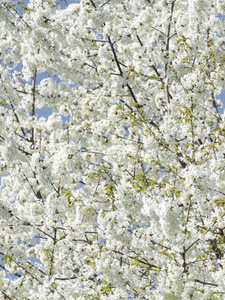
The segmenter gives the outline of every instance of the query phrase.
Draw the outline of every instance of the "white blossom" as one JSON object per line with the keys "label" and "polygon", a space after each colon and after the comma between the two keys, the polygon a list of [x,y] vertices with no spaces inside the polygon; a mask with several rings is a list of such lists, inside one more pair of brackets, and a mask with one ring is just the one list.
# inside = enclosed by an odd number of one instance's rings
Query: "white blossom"
{"label": "white blossom", "polygon": [[223,299],[225,291],[224,276],[225,207],[224,190],[225,185],[224,158],[225,143],[223,102],[218,97],[225,88],[224,73],[224,3],[219,0],[175,0],[171,1],[119,0],[85,0],[67,5],[51,0],[9,1],[0,2],[1,43],[0,48],[0,176],[0,246],[1,266],[0,275],[1,297],[9,299],[157,299]]}

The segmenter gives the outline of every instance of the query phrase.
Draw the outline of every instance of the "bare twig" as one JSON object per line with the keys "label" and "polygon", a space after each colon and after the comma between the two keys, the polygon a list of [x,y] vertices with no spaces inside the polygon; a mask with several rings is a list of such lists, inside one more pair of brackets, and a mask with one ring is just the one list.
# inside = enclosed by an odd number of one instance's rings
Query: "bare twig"
{"label": "bare twig", "polygon": [[[32,82],[32,107],[31,116],[34,117],[35,115],[35,102],[36,98],[35,95],[36,85],[36,81],[37,69],[35,69]],[[34,129],[32,126],[31,135],[31,141],[33,145],[34,143]]]}
{"label": "bare twig", "polygon": [[206,285],[208,285],[218,287],[218,284],[211,283],[203,281],[196,279],[195,282],[200,283]]}
{"label": "bare twig", "polygon": [[23,128],[20,123],[19,118],[12,103],[10,103],[11,106],[14,114],[17,121],[20,126],[20,128],[24,136],[26,136],[26,134]]}
{"label": "bare twig", "polygon": [[90,0],[91,2],[91,3],[96,10],[96,6],[94,2],[92,1],[94,0]]}
{"label": "bare twig", "polygon": [[[172,18],[173,17],[174,5],[176,0],[173,0],[171,4],[171,12],[170,14],[168,27],[166,39],[166,56],[168,56],[169,49],[170,45],[170,34]],[[167,75],[168,67],[168,62],[166,62],[165,65],[165,71],[164,69],[165,75],[165,90],[167,106],[167,111],[169,114],[169,107],[171,96],[169,92],[169,84]]]}

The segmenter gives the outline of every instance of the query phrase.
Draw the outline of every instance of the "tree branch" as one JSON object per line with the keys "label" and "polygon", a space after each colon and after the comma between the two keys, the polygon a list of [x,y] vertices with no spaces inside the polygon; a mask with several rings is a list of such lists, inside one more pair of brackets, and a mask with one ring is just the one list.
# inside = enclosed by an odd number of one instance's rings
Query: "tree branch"
{"label": "tree branch", "polygon": [[[31,116],[34,117],[35,115],[35,101],[36,99],[35,95],[36,81],[37,69],[35,69],[32,82],[32,107]],[[31,141],[33,145],[34,143],[34,129],[32,126],[31,135]]]}

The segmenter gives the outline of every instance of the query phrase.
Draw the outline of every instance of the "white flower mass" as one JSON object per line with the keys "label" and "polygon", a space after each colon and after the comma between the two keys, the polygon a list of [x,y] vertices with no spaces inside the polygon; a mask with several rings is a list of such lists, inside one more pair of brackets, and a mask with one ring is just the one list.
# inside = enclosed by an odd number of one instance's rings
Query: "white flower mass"
{"label": "white flower mass", "polygon": [[0,235],[0,299],[37,300],[129,299],[150,300],[225,299],[225,118],[222,101],[217,98],[225,88],[225,5],[223,0],[87,0],[68,5],[56,0],[0,0]]}

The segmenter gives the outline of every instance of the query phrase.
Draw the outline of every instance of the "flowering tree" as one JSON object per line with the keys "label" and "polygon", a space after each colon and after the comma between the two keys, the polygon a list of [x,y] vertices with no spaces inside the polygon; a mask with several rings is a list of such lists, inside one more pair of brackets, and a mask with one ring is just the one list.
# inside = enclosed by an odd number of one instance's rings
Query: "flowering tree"
{"label": "flowering tree", "polygon": [[[28,3],[1,0],[0,11],[1,36],[0,53],[0,123],[1,188],[0,193],[0,254],[1,258],[0,285],[1,299],[191,299],[224,299],[225,295],[225,174],[225,117],[218,108],[221,104],[217,97],[225,86],[225,28],[222,16],[225,12],[224,0],[83,0],[78,4],[70,4],[64,10],[53,0],[32,0]],[[36,114],[41,108],[51,112],[47,119]],[[69,120],[63,124],[63,115]]]}

